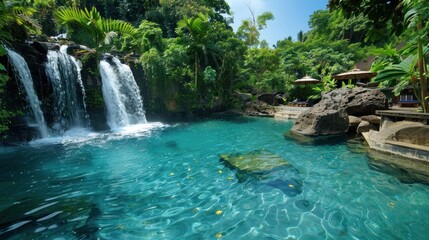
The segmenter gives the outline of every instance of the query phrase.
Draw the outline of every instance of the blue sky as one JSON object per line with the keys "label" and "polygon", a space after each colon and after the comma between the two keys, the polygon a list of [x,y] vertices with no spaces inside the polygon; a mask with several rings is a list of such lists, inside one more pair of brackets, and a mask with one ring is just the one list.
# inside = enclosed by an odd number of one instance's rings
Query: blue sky
{"label": "blue sky", "polygon": [[266,39],[271,47],[274,44],[279,40],[282,40],[290,35],[295,41],[297,34],[300,30],[309,31],[308,21],[311,14],[316,10],[325,9],[328,2],[328,0],[226,0],[234,14],[234,22],[233,27],[235,31],[241,24],[242,20],[252,17],[247,5],[255,12],[255,17],[266,11],[272,12],[275,18],[275,19],[267,23],[267,28],[261,31],[260,40]]}

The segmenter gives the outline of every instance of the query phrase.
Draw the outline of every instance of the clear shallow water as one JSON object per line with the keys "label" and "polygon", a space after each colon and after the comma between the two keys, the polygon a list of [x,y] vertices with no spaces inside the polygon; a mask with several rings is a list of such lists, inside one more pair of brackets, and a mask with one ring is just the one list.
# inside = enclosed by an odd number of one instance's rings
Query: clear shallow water
{"label": "clear shallow water", "polygon": [[[71,134],[68,138],[40,141],[25,146],[0,149],[0,239],[247,239],[427,239],[429,232],[429,186],[417,183],[403,184],[395,177],[369,168],[367,156],[350,150],[346,143],[300,144],[284,138],[283,133],[292,127],[292,122],[277,122],[270,119],[244,118],[208,120],[185,124],[169,125],[156,124],[140,126],[137,134],[131,129],[110,133],[88,133],[84,137]],[[234,171],[224,166],[219,160],[219,155],[254,151],[262,148],[281,156],[294,166],[299,172],[297,177],[303,182],[302,193],[292,197],[266,183],[269,179],[262,180],[251,179],[239,182]],[[269,177],[276,178],[275,172]]]}

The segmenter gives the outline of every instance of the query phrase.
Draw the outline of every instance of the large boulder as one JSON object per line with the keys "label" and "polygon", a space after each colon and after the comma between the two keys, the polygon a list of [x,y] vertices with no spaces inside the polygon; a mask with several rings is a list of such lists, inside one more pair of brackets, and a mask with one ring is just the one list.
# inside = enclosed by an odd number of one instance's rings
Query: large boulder
{"label": "large boulder", "polygon": [[361,123],[362,119],[358,117],[350,115],[348,116],[349,120],[349,126],[352,127],[356,127]]}
{"label": "large boulder", "polygon": [[294,132],[310,136],[328,135],[346,133],[349,128],[349,115],[357,116],[356,117],[375,114],[375,110],[381,110],[388,109],[387,98],[383,93],[377,90],[357,87],[357,88],[350,89],[346,88],[336,89],[323,95],[321,101],[311,109],[301,114],[298,118],[292,130]]}
{"label": "large boulder", "polygon": [[278,99],[279,101],[279,99],[276,94],[272,93],[268,93],[266,94],[262,94],[258,96],[258,100],[262,101],[270,105],[274,106],[278,106],[279,104]]}
{"label": "large boulder", "polygon": [[305,135],[311,136],[328,135],[346,133],[349,127],[349,119],[346,110],[338,105],[333,105],[329,103],[325,102],[320,102],[310,109],[300,114],[293,127],[291,131]]}
{"label": "large boulder", "polygon": [[369,132],[371,130],[377,130],[378,128],[373,124],[367,121],[363,120],[364,121],[361,121],[357,128],[356,132],[358,133]]}
{"label": "large boulder", "polygon": [[376,110],[384,110],[388,109],[388,102],[386,96],[382,92],[378,90],[358,87],[350,89],[348,88],[342,88],[334,90],[323,95],[321,102],[325,101],[338,104],[346,110],[349,115],[358,116],[370,115],[374,115]]}
{"label": "large boulder", "polygon": [[275,111],[274,107],[264,102],[257,100],[253,101],[250,101],[245,103],[245,114],[251,116],[257,116],[274,117]]}
{"label": "large boulder", "polygon": [[381,121],[381,118],[379,116],[373,115],[369,115],[367,116],[363,116],[360,118],[364,121],[366,121],[372,124],[376,125],[380,125]]}

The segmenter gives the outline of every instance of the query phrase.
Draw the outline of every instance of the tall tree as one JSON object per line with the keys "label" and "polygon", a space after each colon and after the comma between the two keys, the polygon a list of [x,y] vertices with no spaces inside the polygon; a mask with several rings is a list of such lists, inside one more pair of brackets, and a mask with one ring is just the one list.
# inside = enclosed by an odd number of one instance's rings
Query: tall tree
{"label": "tall tree", "polygon": [[260,15],[256,18],[252,9],[250,7],[249,10],[251,14],[251,18],[244,20],[243,20],[241,25],[238,29],[237,32],[237,36],[244,41],[246,45],[250,48],[254,48],[258,47],[260,43],[259,39],[260,33],[259,31],[267,27],[267,21],[275,19],[272,13],[270,12],[265,12]]}
{"label": "tall tree", "polygon": [[205,54],[206,50],[206,44],[208,40],[207,38],[208,26],[209,28],[208,16],[200,13],[195,17],[188,18],[184,18],[178,22],[178,33],[183,36],[188,38],[190,42],[191,50],[194,56],[194,86],[196,91],[198,92],[199,82],[199,72],[200,58],[202,54]]}

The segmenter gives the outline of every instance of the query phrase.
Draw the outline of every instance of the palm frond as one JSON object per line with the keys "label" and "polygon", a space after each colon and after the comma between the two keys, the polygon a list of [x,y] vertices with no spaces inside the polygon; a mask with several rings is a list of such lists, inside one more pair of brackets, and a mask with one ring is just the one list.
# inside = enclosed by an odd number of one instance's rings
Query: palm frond
{"label": "palm frond", "polygon": [[73,34],[73,31],[86,34],[85,39],[92,38],[91,42],[85,42],[83,43],[93,47],[99,47],[103,43],[107,45],[111,44],[114,37],[120,34],[134,34],[135,30],[133,26],[125,21],[108,19],[103,19],[98,11],[94,7],[90,10],[86,9],[68,8],[62,8],[55,12],[55,16],[60,24],[67,26],[72,33],[72,38],[76,39],[83,38],[75,35],[79,34]]}
{"label": "palm frond", "polygon": [[391,86],[395,86],[394,93],[397,94],[403,89],[410,84],[411,84],[411,80],[415,73],[415,68],[417,61],[417,55],[411,55],[401,62],[401,63],[388,66],[379,73],[375,79],[374,77],[374,82],[381,82],[380,87]]}

